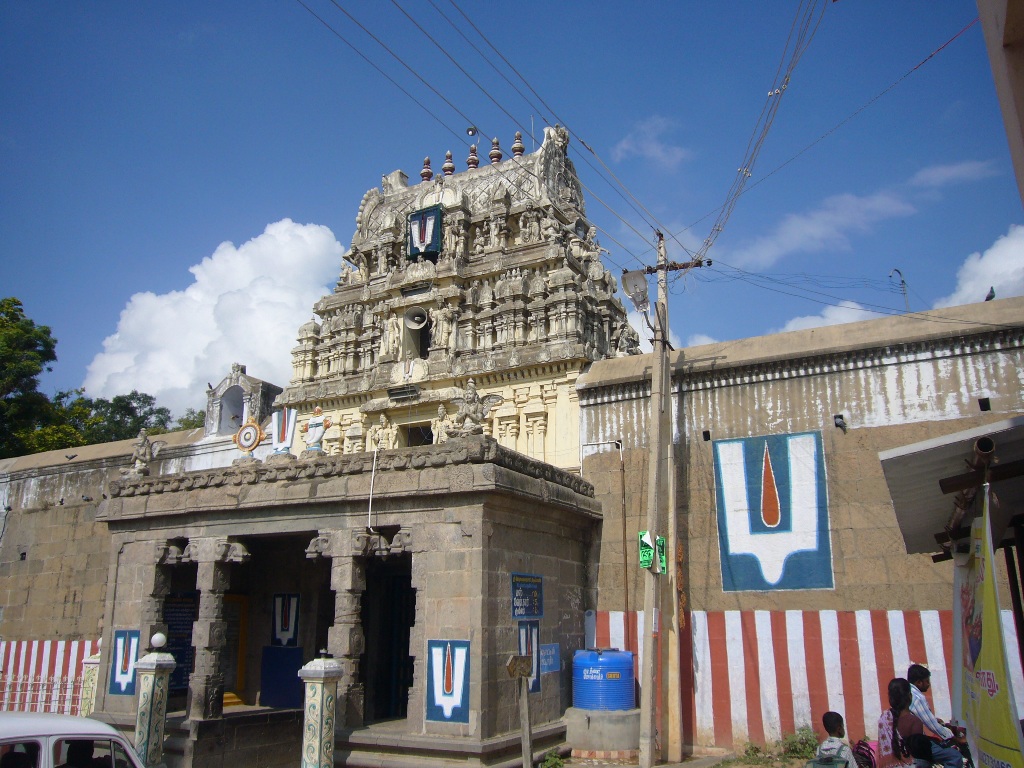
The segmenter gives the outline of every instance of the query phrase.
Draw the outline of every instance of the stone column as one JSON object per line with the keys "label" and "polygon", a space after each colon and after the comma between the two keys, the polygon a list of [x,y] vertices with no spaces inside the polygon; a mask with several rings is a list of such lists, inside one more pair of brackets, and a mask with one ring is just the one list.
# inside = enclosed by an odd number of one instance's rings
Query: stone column
{"label": "stone column", "polygon": [[313,660],[302,667],[297,674],[304,682],[304,717],[301,768],[334,768],[334,752],[337,694],[339,681],[347,674],[343,662],[328,657]]}
{"label": "stone column", "polygon": [[158,650],[166,644],[166,637],[159,633],[152,637],[153,651],[136,662],[137,684],[139,693],[137,718],[134,741],[136,749],[147,767],[162,765],[169,678],[176,666],[173,655]]}
{"label": "stone column", "polygon": [[101,656],[99,647],[96,653],[83,660],[83,682],[80,706],[78,714],[83,717],[89,716],[95,709],[96,697]]}
{"label": "stone column", "polygon": [[358,682],[359,657],[363,650],[364,640],[360,618],[360,600],[365,587],[365,570],[356,562],[354,554],[362,554],[362,543],[351,538],[351,533],[344,531],[321,531],[305,550],[308,558],[323,556],[331,558],[331,587],[335,594],[334,622],[328,631],[328,650],[341,670],[339,678],[339,718],[344,725],[357,726],[363,725],[363,688]]}
{"label": "stone column", "polygon": [[163,617],[164,600],[170,590],[171,568],[181,562],[182,552],[180,547],[169,541],[164,544],[156,544],[153,554],[153,562],[151,566],[142,566],[141,571],[143,594],[140,622],[140,638],[150,638],[159,633],[166,637],[167,627]]}
{"label": "stone column", "polygon": [[250,555],[241,544],[223,539],[192,539],[182,556],[182,560],[196,562],[198,566],[197,587],[200,593],[198,617],[193,627],[192,644],[195,650],[195,664],[189,683],[188,720],[220,719],[223,709],[224,677],[220,664],[220,653],[226,641],[226,623],[224,619],[224,594],[229,586],[230,564],[244,562]]}
{"label": "stone column", "polygon": [[534,420],[534,426],[536,445],[534,457],[542,461],[547,461],[546,456],[546,444],[547,418],[547,414],[541,414]]}

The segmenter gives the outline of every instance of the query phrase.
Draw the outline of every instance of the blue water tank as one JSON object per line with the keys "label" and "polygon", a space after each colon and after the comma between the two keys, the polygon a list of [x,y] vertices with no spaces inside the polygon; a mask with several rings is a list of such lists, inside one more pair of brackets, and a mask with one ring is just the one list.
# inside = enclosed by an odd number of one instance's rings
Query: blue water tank
{"label": "blue water tank", "polygon": [[573,660],[573,707],[588,710],[629,710],[635,708],[633,653],[616,650],[589,649],[575,652]]}

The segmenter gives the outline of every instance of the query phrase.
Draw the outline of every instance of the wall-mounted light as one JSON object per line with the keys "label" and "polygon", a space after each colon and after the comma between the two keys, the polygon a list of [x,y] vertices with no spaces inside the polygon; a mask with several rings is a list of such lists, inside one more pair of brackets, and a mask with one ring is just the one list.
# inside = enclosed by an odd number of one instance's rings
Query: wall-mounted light
{"label": "wall-mounted light", "polygon": [[703,441],[707,442],[711,440],[711,434],[710,430],[703,430],[702,435]]}
{"label": "wall-mounted light", "polygon": [[978,401],[980,411],[985,412],[991,411],[991,402],[989,397],[978,398]]}
{"label": "wall-mounted light", "polygon": [[835,427],[841,429],[845,434],[849,428],[843,414],[836,414],[833,418],[833,422]]}
{"label": "wall-mounted light", "polygon": [[478,128],[474,125],[470,125],[472,126],[467,127],[466,132],[467,136],[472,137],[476,136],[478,133]]}
{"label": "wall-mounted light", "polygon": [[86,495],[82,495],[82,500],[85,502],[89,502],[93,501],[93,497]]}

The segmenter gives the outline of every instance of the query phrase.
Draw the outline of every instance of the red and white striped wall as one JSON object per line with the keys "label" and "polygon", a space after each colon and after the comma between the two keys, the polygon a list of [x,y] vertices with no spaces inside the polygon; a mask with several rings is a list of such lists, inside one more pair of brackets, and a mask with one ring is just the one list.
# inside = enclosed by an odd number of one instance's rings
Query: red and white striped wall
{"label": "red and white striped wall", "polygon": [[97,640],[47,640],[43,641],[0,641],[0,711],[25,711],[54,712],[77,715],[79,711],[83,676],[83,660],[97,652],[99,645]]}
{"label": "red and white striped wall", "polygon": [[[952,611],[856,611],[756,611],[692,612],[686,616],[689,633],[685,633],[680,666],[684,693],[683,709],[686,741],[695,745],[725,747],[751,742],[757,744],[771,743],[803,726],[811,726],[822,735],[821,714],[831,709],[844,715],[849,739],[876,738],[877,719],[887,702],[887,686],[892,677],[902,677],[911,663],[922,663],[932,671],[931,703],[934,711],[942,720],[951,718]],[[642,628],[642,614],[631,613],[628,623],[623,612],[598,612],[587,637],[588,647],[615,647],[637,651]],[[1024,684],[1011,611],[1002,611],[1012,684],[1018,701],[1024,701]]]}

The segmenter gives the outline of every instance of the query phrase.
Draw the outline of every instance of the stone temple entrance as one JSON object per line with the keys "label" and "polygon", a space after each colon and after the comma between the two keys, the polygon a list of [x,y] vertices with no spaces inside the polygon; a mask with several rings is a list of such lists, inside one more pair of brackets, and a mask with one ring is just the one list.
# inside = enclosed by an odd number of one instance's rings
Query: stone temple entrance
{"label": "stone temple entrance", "polygon": [[360,617],[365,638],[365,649],[360,660],[360,681],[364,687],[364,720],[366,724],[407,717],[409,690],[413,683],[414,658],[409,654],[410,632],[415,621],[416,593],[412,586],[412,553],[402,553],[382,559],[368,558],[365,562],[366,588],[362,597]]}
{"label": "stone temple entrance", "polygon": [[[193,662],[183,723],[174,725],[182,743],[171,768],[202,768],[260,761],[271,768],[293,765],[302,741],[303,704],[275,698],[292,680],[302,690],[297,669],[327,650],[341,669],[336,702],[335,759],[348,766],[380,765],[382,759],[411,766],[500,766],[517,759],[521,750],[516,685],[504,667],[524,632],[533,632],[547,656],[530,701],[536,747],[541,752],[562,742],[573,652],[584,645],[583,613],[593,606],[601,516],[590,485],[581,478],[509,450],[483,435],[449,439],[446,443],[337,456],[274,457],[264,462],[246,458],[231,467],[119,480],[97,513],[111,530],[113,578],[109,586],[96,714],[118,723],[132,720],[133,700],[107,693],[113,633],[135,631],[142,637],[168,631],[167,595],[195,594],[190,636]],[[223,707],[224,693],[235,693],[243,705]],[[515,590],[526,590],[527,603],[512,599]],[[372,487],[373,519],[367,518]]]}

